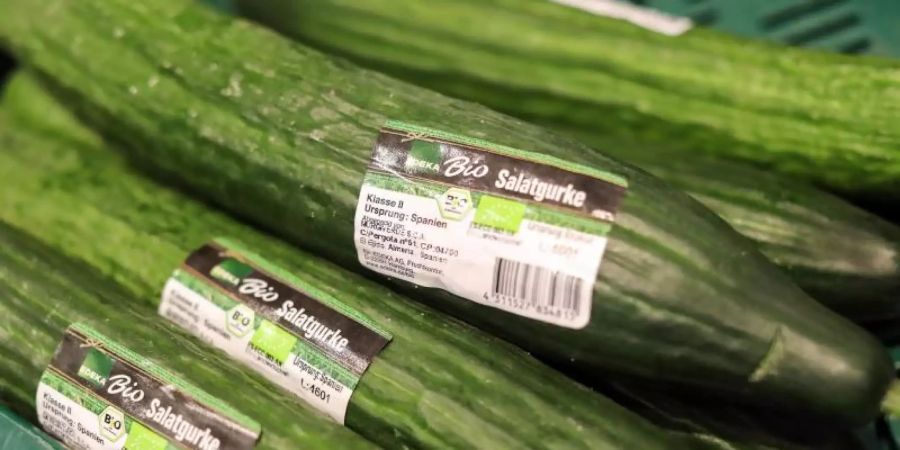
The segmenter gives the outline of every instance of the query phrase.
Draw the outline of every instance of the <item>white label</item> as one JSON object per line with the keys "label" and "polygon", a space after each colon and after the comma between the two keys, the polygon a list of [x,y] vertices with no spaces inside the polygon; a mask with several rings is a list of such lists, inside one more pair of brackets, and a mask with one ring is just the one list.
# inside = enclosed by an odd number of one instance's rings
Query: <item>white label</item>
{"label": "white label", "polygon": [[211,345],[223,351],[231,357],[250,367],[274,383],[302,399],[343,425],[347,407],[353,390],[331,378],[295,352],[290,352],[281,361],[267,357],[251,344],[254,334],[262,332],[264,326],[252,332],[253,310],[239,304],[228,312],[176,279],[172,278],[165,285],[159,310],[160,314]]}
{"label": "white label", "polygon": [[474,224],[476,211],[469,191],[453,186],[434,199],[363,184],[355,217],[355,240],[359,261],[367,268],[426,287],[438,287],[470,300],[522,316],[570,328],[582,328],[589,322],[593,287],[606,243],[605,237],[523,218],[514,233]]}
{"label": "white label", "polygon": [[[104,423],[101,416],[92,412],[50,386],[40,382],[37,389],[36,404],[38,420],[40,424],[47,433],[55,437],[71,448],[94,450],[107,449],[122,449],[127,441],[127,434],[124,430],[124,416],[121,411],[115,410],[103,411],[109,414],[110,419],[108,424]],[[119,420],[119,428],[112,428],[116,425],[115,420]]]}
{"label": "white label", "polygon": [[659,11],[614,0],[549,0],[555,3],[579,9],[600,16],[623,20],[651,31],[670,36],[680,35],[694,27],[693,22],[688,18],[669,15]]}

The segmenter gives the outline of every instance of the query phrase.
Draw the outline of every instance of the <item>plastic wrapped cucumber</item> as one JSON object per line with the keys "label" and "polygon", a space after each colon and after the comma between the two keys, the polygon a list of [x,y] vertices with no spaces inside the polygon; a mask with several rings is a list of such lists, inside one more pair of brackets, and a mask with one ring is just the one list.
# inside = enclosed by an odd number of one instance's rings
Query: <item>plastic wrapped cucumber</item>
{"label": "plastic wrapped cucumber", "polygon": [[[541,252],[558,260],[583,248],[577,243],[587,238],[594,252],[602,245],[602,264],[596,254],[583,264],[564,264],[566,271],[600,266],[599,275],[568,277],[560,284],[530,278],[544,287],[528,292],[566,291],[568,308],[556,308],[555,295],[529,302],[512,287],[516,263],[499,254],[470,268],[465,260],[453,260],[453,272],[432,285],[483,292],[491,301],[469,294],[464,298],[444,289],[415,287],[408,280],[442,272],[432,266],[449,260],[432,251],[428,265],[417,260],[417,250],[397,236],[393,255],[370,251],[369,267],[388,266],[391,280],[421,302],[457,316],[552,363],[596,371],[605,370],[721,394],[735,401],[769,404],[847,424],[863,424],[878,415],[894,378],[887,353],[869,334],[815,302],[744,239],[699,203],[642,171],[607,158],[577,142],[470,103],[450,99],[325,56],[250,23],[222,16],[193,2],[172,0],[133,2],[122,0],[43,1],[3,0],[9,14],[0,15],[0,36],[16,54],[48,79],[62,98],[142,167],[183,186],[230,211],[348,268],[361,269],[356,244],[379,240],[357,240],[354,228],[357,206],[382,210],[378,196],[358,196],[379,131],[394,119],[414,125],[390,136],[399,143],[426,142],[418,148],[429,161],[441,147],[432,133],[424,140],[414,139],[426,128],[469,137],[468,143],[493,142],[492,150],[517,148],[531,155],[514,164],[531,164],[599,186],[589,201],[620,203],[614,215],[602,207],[589,209],[604,220],[583,219],[578,222],[603,235],[582,233],[562,247]],[[486,239],[436,245],[447,255],[465,244],[470,257],[479,257],[480,242],[507,242],[524,208],[538,207],[538,225],[529,229],[551,240],[554,235],[541,220],[556,221],[558,210],[502,197],[482,212]],[[543,197],[549,184],[495,170],[490,179],[503,190]],[[429,191],[411,195],[430,210],[423,222],[398,225],[436,231],[443,226]],[[466,181],[484,174],[483,169],[436,170],[434,162],[412,158],[411,170],[425,169],[436,175],[467,173]],[[585,192],[554,181],[553,199],[584,206]],[[533,318],[550,302],[556,317],[576,313],[579,321],[568,326]],[[439,196],[454,215],[463,213],[472,200],[448,190]],[[383,228],[398,234],[396,220],[410,216],[405,209],[391,225],[382,225],[383,218],[367,221],[360,234]],[[563,273],[557,266],[546,269],[536,262],[533,274]],[[504,285],[490,282],[490,274],[503,268]]]}
{"label": "plastic wrapped cucumber", "polygon": [[[10,84],[4,103],[6,131],[0,134],[0,176],[16,177],[0,191],[0,218],[31,234],[49,246],[125,286],[135,307],[150,308],[152,320],[163,320],[152,312],[170,275],[191,252],[216,237],[230,237],[315,286],[387,329],[394,337],[363,374],[350,399],[345,421],[348,428],[388,448],[550,448],[559,445],[575,448],[610,449],[624,448],[661,449],[693,448],[701,442],[685,435],[671,435],[636,415],[541,364],[518,349],[406,299],[377,284],[279,242],[183,196],[135,175],[93,135],[73,122],[59,107],[34,96],[16,98],[18,88],[26,88],[27,79],[19,79]],[[284,390],[274,390],[270,395],[291,398]]]}
{"label": "plastic wrapped cucumber", "polygon": [[[262,437],[256,449],[294,448],[301,443],[304,447],[325,449],[344,448],[365,449],[378,447],[327,418],[281,395],[267,382],[246,373],[232,363],[212,353],[210,349],[155,318],[153,309],[130,300],[131,295],[86,265],[68,259],[2,223],[0,227],[0,310],[2,365],[0,369],[0,396],[22,413],[35,411],[36,388],[62,338],[65,329],[74,322],[87,322],[132,351],[202,388],[210,394],[237,407],[262,425]],[[0,138],[0,146],[9,143],[5,138]]]}

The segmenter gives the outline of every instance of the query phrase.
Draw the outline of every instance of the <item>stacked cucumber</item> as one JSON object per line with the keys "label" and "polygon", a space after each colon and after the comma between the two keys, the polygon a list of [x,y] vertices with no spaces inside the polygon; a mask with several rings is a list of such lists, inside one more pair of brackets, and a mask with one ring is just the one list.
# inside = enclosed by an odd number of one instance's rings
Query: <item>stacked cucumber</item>
{"label": "stacked cucumber", "polygon": [[[761,251],[818,300],[853,320],[876,321],[900,314],[894,302],[900,290],[900,259],[890,257],[900,251],[898,227],[824,192],[797,181],[811,179],[832,188],[889,202],[897,193],[898,138],[895,133],[896,79],[899,63],[771,48],[768,44],[738,41],[700,29],[672,38],[618,21],[549,5],[547,1],[433,2],[427,9],[415,1],[265,0],[237,2],[242,12],[289,35],[409,81],[561,130],[609,155],[633,163],[692,195],[742,234],[757,242]],[[726,161],[716,156],[753,161],[767,170]],[[514,38],[525,33],[534,35],[531,40]],[[624,96],[623,88],[641,93]],[[454,21],[444,15],[452,8]]]}
{"label": "stacked cucumber", "polygon": [[[29,130],[45,128],[45,134],[8,131],[0,170],[13,187],[0,194],[6,207],[0,219],[18,228],[31,230],[34,237],[126,287],[134,308],[156,309],[160,291],[172,271],[193,249],[216,236],[231,236],[288,270],[313,280],[338,299],[386,327],[394,339],[367,370],[352,398],[345,425],[361,435],[385,447],[521,448],[535,445],[550,435],[575,448],[614,448],[611,443],[639,448],[664,448],[668,438],[627,411],[530,359],[521,351],[459,323],[441,317],[383,287],[263,235],[179,194],[133,175],[116,155],[102,148],[95,136],[79,136],[86,130],[66,121],[45,119],[59,116],[59,109],[33,107],[49,100],[30,90],[35,86],[26,79],[13,81],[3,105],[11,128]],[[142,242],[154,243],[135,250],[131,245]],[[530,424],[515,433],[507,431],[524,423]]]}
{"label": "stacked cucumber", "polygon": [[[0,401],[30,417],[38,381],[68,323],[85,321],[225,401],[263,426],[259,448],[336,448],[832,449],[861,448],[851,432],[885,413],[900,413],[900,394],[891,360],[882,344],[860,325],[900,319],[900,228],[802,182],[709,156],[712,152],[761,161],[848,192],[896,194],[896,141],[886,109],[863,107],[866,98],[892,99],[900,87],[892,62],[856,60],[746,44],[701,30],[676,44],[653,34],[555,5],[536,2],[441,2],[426,8],[416,2],[248,1],[244,11],[304,40],[424,84],[558,129],[560,133],[373,72],[187,0],[0,0],[0,40],[25,68],[6,85],[0,110],[0,292],[2,303]],[[354,217],[375,141],[390,119],[473,138],[464,145],[528,150],[530,161],[583,174],[614,173],[625,192],[609,228],[585,326],[570,327],[515,314],[435,288],[381,275],[359,264]],[[343,424],[335,423],[210,345],[174,331],[156,313],[165,282],[192,251],[220,236],[234,240],[392,335],[353,388]],[[762,87],[724,101],[725,91],[744,82],[659,68],[638,74],[626,53],[638,49],[684,62],[712,49],[734,59],[736,68],[763,67],[759,80],[782,81],[786,100],[776,109]],[[860,76],[855,94],[824,98],[822,109],[798,87],[808,76],[810,84],[843,71]],[[563,23],[619,45],[604,60],[589,63]],[[679,123],[671,115],[676,89],[693,94]],[[645,87],[589,96],[590,86],[608,90],[634,82]],[[512,44],[504,38],[513,29],[535,33]],[[833,151],[847,151],[839,171]],[[796,57],[796,67],[769,67]],[[772,134],[749,129],[771,125]]]}
{"label": "stacked cucumber", "polygon": [[403,77],[415,78],[435,87],[465,97],[483,95],[483,103],[502,105],[502,110],[544,122],[587,129],[625,138],[636,135],[648,145],[679,148],[686,152],[722,155],[754,162],[801,179],[815,181],[841,191],[882,200],[897,200],[899,132],[894,119],[900,94],[896,89],[897,61],[812,52],[737,39],[697,27],[675,37],[584,11],[593,2],[524,0],[459,1],[435,0],[426,5],[412,0],[355,2],[351,0],[267,0],[236,2],[246,14],[324,48],[370,63]]}

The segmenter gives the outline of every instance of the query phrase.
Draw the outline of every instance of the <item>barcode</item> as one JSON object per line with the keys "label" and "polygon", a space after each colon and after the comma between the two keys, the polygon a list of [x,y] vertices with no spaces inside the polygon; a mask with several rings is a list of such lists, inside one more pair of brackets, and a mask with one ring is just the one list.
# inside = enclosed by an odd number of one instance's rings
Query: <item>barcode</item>
{"label": "barcode", "polygon": [[493,293],[524,301],[530,305],[544,307],[558,308],[580,314],[581,306],[581,293],[584,282],[581,278],[542,267],[501,258],[495,260],[493,279]]}

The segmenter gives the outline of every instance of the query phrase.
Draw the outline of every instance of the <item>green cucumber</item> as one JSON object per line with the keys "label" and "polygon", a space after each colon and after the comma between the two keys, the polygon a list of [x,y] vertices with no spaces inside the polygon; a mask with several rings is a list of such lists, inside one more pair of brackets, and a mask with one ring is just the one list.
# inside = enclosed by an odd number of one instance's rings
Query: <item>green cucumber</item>
{"label": "green cucumber", "polygon": [[245,14],[331,51],[369,62],[386,71],[433,85],[464,98],[490,97],[494,91],[515,91],[501,104],[487,103],[507,112],[542,122],[550,121],[612,136],[636,133],[649,145],[669,147],[675,143],[687,154],[700,152],[744,160],[847,193],[896,202],[900,197],[900,134],[895,106],[900,102],[897,60],[830,54],[751,41],[696,27],[676,38],[544,0],[441,0],[428,2],[382,0],[359,2],[348,0],[253,0],[237,2]]}
{"label": "green cucumber", "polygon": [[788,273],[795,282],[817,300],[845,317],[868,324],[897,318],[900,313],[900,227],[815,187],[739,163],[699,156],[686,157],[680,152],[658,149],[650,151],[634,139],[611,141],[604,137],[582,131],[572,133],[600,148],[615,149],[614,154],[637,165],[689,194],[715,212],[737,231],[755,242],[762,253]]}
{"label": "green cucumber", "polygon": [[[440,291],[395,282],[417,300],[449,312],[517,344],[551,362],[596,372],[606,370],[726,395],[731,400],[774,405],[843,423],[861,424],[876,416],[895,377],[884,349],[867,333],[813,301],[733,230],[701,205],[643,172],[604,157],[581,144],[470,103],[453,100],[319,54],[254,25],[222,16],[191,2],[152,0],[136,3],[123,0],[43,1],[5,0],[7,14],[0,16],[0,37],[20,59],[35,67],[57,94],[139,165],[344,266],[360,270],[353,243],[353,218],[359,188],[377,131],[388,117],[564,158],[628,178],[629,188],[617,214],[594,291],[590,324],[577,331],[501,312]],[[385,300],[379,299],[378,308],[391,308]]]}
{"label": "green cucumber", "polygon": [[657,387],[612,382],[603,388],[602,392],[660,426],[670,430],[724,439],[737,449],[822,450],[862,450],[866,448],[851,431],[829,429],[822,424],[799,417],[787,416],[770,410],[749,408],[724,403],[718,398],[711,399],[662,391]]}
{"label": "green cucumber", "polygon": [[[243,228],[227,224],[229,219],[207,212],[198,213],[202,208],[168,191],[141,180],[119,166],[119,161],[98,148],[103,145],[85,129],[74,124],[70,116],[43,93],[30,77],[18,76],[4,95],[3,110],[15,117],[18,129],[44,136],[33,151],[24,141],[20,144],[22,152],[47,152],[42,158],[59,159],[80,159],[90,169],[64,172],[67,176],[81,176],[77,182],[32,192],[27,189],[7,195],[7,199],[21,197],[23,201],[12,201],[10,206],[24,206],[18,214],[2,214],[18,223],[34,220],[31,225],[40,226],[42,231],[35,234],[62,248],[68,242],[75,242],[93,226],[103,230],[118,227],[111,224],[121,221],[128,223],[157,223],[137,219],[161,212],[172,224],[198,221],[202,224],[215,223],[214,231],[244,233]],[[737,413],[735,408],[722,406],[698,408],[692,405],[661,401],[649,405],[650,413],[640,413],[656,421],[662,410],[669,421],[659,421],[665,428],[693,440],[691,445],[712,450],[769,450],[774,442],[780,450],[809,449],[805,443],[797,443],[778,437],[773,429],[754,417],[743,415],[740,421],[730,421]],[[69,208],[79,208],[85,204],[101,203],[113,207],[119,212],[115,215],[89,220],[75,231],[53,233],[52,228],[68,226],[74,222],[42,218],[40,211],[51,209],[56,202],[65,202]],[[70,253],[96,264],[105,273],[140,291],[143,285],[137,282],[147,275],[124,272],[121,265],[98,256],[106,253],[85,253],[83,249]],[[156,238],[159,233],[168,236],[179,233],[177,227],[152,226],[141,236],[157,245],[174,240],[170,237]],[[131,202],[128,192],[144,191],[146,195],[171,204],[168,208],[148,208],[148,202]],[[83,186],[91,181],[114,176],[132,177],[107,187],[117,193],[100,193],[99,188]],[[70,190],[67,195],[85,197],[72,204],[71,197],[51,201],[46,198],[54,196],[61,190]],[[27,178],[47,166],[40,166],[19,174]],[[63,171],[51,170],[37,178],[49,179]],[[24,200],[27,196],[39,194],[45,197],[40,200]],[[0,162],[9,163],[11,158],[0,152]],[[816,443],[827,443],[831,449],[832,440],[824,439]],[[117,232],[110,236],[125,238],[125,233]],[[132,261],[117,252],[119,260]],[[66,150],[52,150],[61,144]],[[16,170],[18,164],[12,164],[9,170]],[[645,402],[638,411],[649,408]],[[144,210],[139,216],[135,209]],[[104,248],[102,252],[110,252],[110,248]],[[36,179],[37,184],[48,186]],[[57,214],[48,217],[64,217]]]}
{"label": "green cucumber", "polygon": [[[616,94],[602,87],[609,72],[598,67],[594,82],[599,87],[578,97],[562,91],[578,88],[558,82],[573,76],[575,56],[569,66],[550,65],[539,56],[514,49],[527,44],[509,41],[497,45],[500,38],[482,30],[506,28],[503,33],[515,33],[512,23],[517,14],[530,17],[540,13],[522,3],[517,5],[522,11],[508,11],[499,20],[489,13],[478,15],[487,23],[463,29],[444,19],[445,9],[438,5],[421,10],[411,2],[364,2],[284,0],[240,1],[244,13],[287,34],[426,87],[467,99],[565,131],[613,156],[631,162],[687,192],[722,217],[740,233],[756,241],[761,251],[790,274],[797,284],[830,308],[856,321],[883,320],[900,316],[900,228],[831,195],[785,176],[702,155],[701,151],[727,152],[734,147],[729,141],[717,142],[714,133],[704,133],[708,142],[685,139],[673,124],[667,133],[649,134],[630,125],[632,118],[597,110],[594,103]],[[515,72],[515,84],[490,79],[494,71],[508,71],[517,56],[522,68],[533,67],[537,58],[552,76],[524,69]],[[519,33],[545,33],[565,53],[569,29],[534,29],[521,24]],[[653,51],[662,52],[688,39],[704,39],[698,36],[659,40]],[[474,5],[468,2],[462,8],[469,24],[479,8],[490,10],[489,1]],[[599,18],[593,36],[599,40],[617,26]],[[735,95],[748,97],[762,93],[747,92],[741,83],[734,83]],[[615,59],[612,48],[595,53],[596,60]],[[404,39],[402,34],[413,31],[429,39]],[[502,62],[483,56],[485,52],[502,54]],[[449,30],[465,39],[441,38]],[[446,46],[453,48],[454,58],[443,57]],[[559,115],[584,117],[581,121],[569,121]],[[775,53],[782,49],[766,48],[755,51]],[[797,150],[812,150],[796,140]],[[416,15],[407,16],[406,8],[416,8]],[[463,62],[479,58],[484,62],[477,64]]]}
{"label": "green cucumber", "polygon": [[394,338],[366,370],[351,398],[345,422],[350,429],[388,448],[502,448],[691,449],[697,443],[688,436],[671,436],[610,401],[536,362],[522,351],[464,325],[438,315],[371,282],[282,244],[178,194],[134,175],[115,154],[103,147],[96,136],[87,134],[45,97],[23,95],[31,87],[28,77],[14,79],[3,101],[3,110],[10,115],[8,130],[0,134],[0,176],[13,176],[0,190],[0,219],[30,233],[44,243],[121,284],[136,303],[155,307],[167,278],[193,250],[215,237],[228,236],[325,291],[389,331]]}
{"label": "green cucumber", "polygon": [[690,194],[719,215],[743,235],[753,239],[762,253],[786,271],[796,283],[814,298],[845,317],[864,323],[898,318],[900,314],[900,228],[841,199],[812,187],[786,179],[781,176],[723,161],[679,160],[676,156],[662,164],[666,156],[658,154],[650,161],[635,163]]}
{"label": "green cucumber", "polygon": [[[146,320],[155,313],[151,308],[122,308],[128,303],[129,294],[82,263],[66,258],[20,232],[0,222],[0,328],[2,334],[0,346],[0,399],[16,408],[22,415],[33,419],[35,414],[36,388],[67,327],[74,322],[87,322],[117,342],[233,406],[260,423],[263,430],[257,449],[312,448],[325,450],[334,448],[368,449],[377,447],[327,418],[280,395],[271,384],[257,376],[248,375],[223,358],[209,354],[208,348],[159,320]],[[5,146],[10,143],[4,128],[10,124],[2,121],[0,143]]]}

